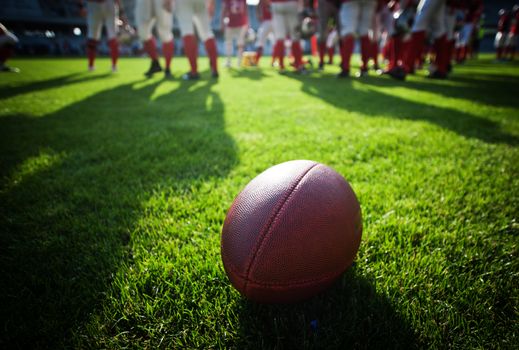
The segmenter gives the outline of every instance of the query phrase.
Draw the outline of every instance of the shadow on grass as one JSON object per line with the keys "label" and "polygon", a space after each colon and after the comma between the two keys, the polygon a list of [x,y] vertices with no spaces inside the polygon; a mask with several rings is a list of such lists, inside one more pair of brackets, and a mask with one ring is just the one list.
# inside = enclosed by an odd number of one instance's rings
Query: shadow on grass
{"label": "shadow on grass", "polygon": [[18,86],[10,87],[7,89],[0,89],[0,100],[7,99],[22,94],[27,94],[33,92],[38,92],[67,85],[74,84],[105,78],[111,75],[111,73],[99,74],[75,73],[65,75],[45,80],[23,84]]}
{"label": "shadow on grass", "polygon": [[236,162],[236,151],[233,139],[224,130],[224,105],[218,94],[213,91],[211,82],[184,82],[175,90],[153,97],[161,82],[154,80],[123,85],[100,92],[82,101],[40,118],[16,115],[0,118],[0,159],[1,163],[0,212],[0,294],[2,334],[0,348],[56,348],[70,343],[71,333],[85,323],[101,302],[115,272],[123,261],[131,261],[131,238],[143,209],[142,205],[160,188],[172,188],[174,193],[187,191],[206,180],[225,176]]}
{"label": "shadow on grass", "polygon": [[243,300],[240,312],[240,333],[243,343],[237,348],[274,349],[380,349],[419,348],[418,340],[413,331],[406,321],[397,314],[388,299],[377,293],[371,282],[365,278],[356,274],[354,268],[347,271],[341,279],[328,291],[305,302],[292,305],[262,305]]}
{"label": "shadow on grass", "polygon": [[249,68],[241,68],[237,69],[231,68],[228,70],[231,77],[234,78],[246,78],[252,80],[260,80],[268,76],[263,72],[263,70],[257,67],[251,67]]}
{"label": "shadow on grass", "polygon": [[[475,138],[488,143],[503,143],[516,146],[519,142],[519,138],[503,131],[497,122],[452,109],[406,100],[395,96],[370,89],[369,85],[387,87],[396,86],[428,91],[439,94],[447,94],[449,88],[442,85],[436,85],[432,83],[418,82],[397,82],[385,77],[366,77],[356,81],[368,88],[368,90],[355,88],[352,84],[352,79],[330,81],[335,77],[329,76],[303,76],[291,74],[286,76],[298,80],[302,83],[302,91],[325,102],[342,109],[370,116],[380,116],[398,119],[425,121],[434,124],[468,138]],[[493,92],[492,97],[503,92],[505,97],[499,98],[505,100],[511,105],[516,104],[509,93],[499,90]],[[474,91],[468,90],[465,95],[461,93],[458,97],[470,100],[476,97]],[[484,85],[487,83],[474,81],[475,85]],[[479,91],[483,93],[483,87],[476,87]]]}

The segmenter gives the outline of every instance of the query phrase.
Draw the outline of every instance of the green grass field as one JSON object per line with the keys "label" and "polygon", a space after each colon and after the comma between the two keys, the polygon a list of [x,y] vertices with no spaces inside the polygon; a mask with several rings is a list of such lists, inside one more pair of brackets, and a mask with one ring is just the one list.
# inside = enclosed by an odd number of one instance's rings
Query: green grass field
{"label": "green grass field", "polygon": [[[0,348],[266,348],[289,349],[320,348],[455,348],[466,349],[517,348],[519,337],[519,64],[493,64],[489,55],[456,68],[448,81],[427,80],[423,72],[401,83],[382,77],[335,80],[336,66],[308,76],[279,75],[264,62],[262,69],[222,70],[219,81],[210,80],[207,69],[199,82],[183,82],[177,78],[188,69],[185,58],[174,59],[174,80],[164,80],[161,74],[147,81],[142,74],[149,64],[146,59],[122,59],[118,74],[110,74],[108,59],[99,59],[95,73],[86,73],[86,60],[62,59],[13,60],[22,73],[0,75]],[[347,178],[358,195],[364,218],[363,239],[355,265],[328,292],[296,305],[257,305],[244,300],[227,280],[220,258],[220,231],[227,209],[238,192],[263,169],[291,159],[309,159],[328,164]],[[208,63],[202,59],[200,66],[206,70]]]}

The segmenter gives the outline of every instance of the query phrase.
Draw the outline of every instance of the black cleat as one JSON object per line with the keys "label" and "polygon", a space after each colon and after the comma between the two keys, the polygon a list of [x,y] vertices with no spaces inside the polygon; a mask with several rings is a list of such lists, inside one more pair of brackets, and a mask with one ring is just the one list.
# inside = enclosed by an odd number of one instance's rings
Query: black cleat
{"label": "black cleat", "polygon": [[2,72],[13,73],[19,73],[20,71],[21,70],[15,67],[11,67],[6,65],[2,65],[0,68],[1,73]]}
{"label": "black cleat", "polygon": [[164,70],[164,74],[165,78],[173,78],[173,76],[171,72],[170,68],[167,68]]}
{"label": "black cleat", "polygon": [[437,70],[433,72],[431,72],[428,76],[428,78],[432,79],[436,79],[443,80],[447,78],[447,74],[445,73],[440,72]]}
{"label": "black cleat", "polygon": [[159,60],[153,60],[151,63],[151,65],[148,71],[144,73],[146,77],[151,78],[153,75],[154,74],[162,71],[162,69],[158,61]]}
{"label": "black cleat", "polygon": [[321,71],[325,70],[324,69],[324,63],[322,62],[320,62],[318,66],[318,70]]}
{"label": "black cleat", "polygon": [[404,81],[406,77],[406,73],[403,67],[395,67],[387,71],[387,74],[392,77],[392,78],[397,80]]}
{"label": "black cleat", "polygon": [[182,77],[182,79],[188,81],[192,80],[196,80],[200,79],[200,75],[199,73],[187,72],[189,73],[185,73]]}
{"label": "black cleat", "polygon": [[360,71],[356,73],[356,77],[358,78],[362,78],[363,77],[368,76],[368,69],[366,68],[361,68],[361,70]]}
{"label": "black cleat", "polygon": [[218,71],[212,71],[211,76],[212,78],[217,79],[219,78],[219,74]]}
{"label": "black cleat", "polygon": [[341,78],[339,79],[345,78],[349,78],[350,76],[350,71],[348,70],[341,70],[341,71],[338,75],[337,73],[337,78]]}

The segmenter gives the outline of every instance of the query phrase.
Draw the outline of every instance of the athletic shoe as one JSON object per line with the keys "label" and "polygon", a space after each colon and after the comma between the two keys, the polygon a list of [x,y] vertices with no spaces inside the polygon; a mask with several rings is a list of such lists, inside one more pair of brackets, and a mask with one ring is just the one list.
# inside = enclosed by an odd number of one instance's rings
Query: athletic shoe
{"label": "athletic shoe", "polygon": [[301,66],[300,68],[296,69],[295,73],[299,75],[306,75],[310,74],[310,71],[305,68],[306,67]]}
{"label": "athletic shoe", "polygon": [[165,78],[173,78],[173,76],[170,70],[170,68],[166,68],[164,71],[164,74]]}
{"label": "athletic shoe", "polygon": [[324,63],[322,62],[320,62],[318,66],[318,70],[321,71],[325,70],[324,69]]}
{"label": "athletic shoe", "polygon": [[427,77],[431,79],[436,79],[443,80],[447,78],[447,74],[445,73],[440,72],[437,70],[435,71],[430,73]]}
{"label": "athletic shoe", "polygon": [[89,66],[88,69],[89,72],[91,72],[95,71],[95,67],[93,66]]}
{"label": "athletic shoe", "polygon": [[211,76],[212,78],[217,79],[219,78],[219,74],[218,71],[212,71]]}
{"label": "athletic shoe", "polygon": [[146,77],[151,78],[154,74],[162,71],[162,69],[158,60],[153,60],[148,71],[144,73]]}
{"label": "athletic shoe", "polygon": [[350,76],[350,71],[348,70],[341,70],[341,71],[338,75],[337,73],[337,78],[341,78],[339,79],[345,78],[349,78]]}
{"label": "athletic shoe", "polygon": [[387,71],[387,74],[393,78],[397,80],[404,81],[406,77],[406,73],[404,69],[401,67],[395,67]]}
{"label": "athletic shoe", "polygon": [[368,69],[366,68],[361,68],[361,70],[356,73],[356,77],[358,78],[362,78],[363,77],[368,76]]}
{"label": "athletic shoe", "polygon": [[117,66],[112,66],[111,70],[113,74],[114,73],[117,73],[118,71],[118,70]]}
{"label": "athletic shoe", "polygon": [[189,73],[185,73],[182,77],[182,79],[187,81],[196,80],[200,79],[200,75],[199,73],[187,72]]}
{"label": "athletic shoe", "polygon": [[0,68],[1,73],[2,72],[13,73],[19,73],[20,71],[20,69],[15,67],[11,67],[6,65],[2,65]]}

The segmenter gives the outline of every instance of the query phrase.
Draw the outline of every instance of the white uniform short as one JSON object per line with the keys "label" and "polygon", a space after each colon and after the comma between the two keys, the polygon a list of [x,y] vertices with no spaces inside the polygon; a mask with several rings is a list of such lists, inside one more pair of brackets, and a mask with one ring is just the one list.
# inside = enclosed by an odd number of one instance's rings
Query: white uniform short
{"label": "white uniform short", "polygon": [[257,35],[256,47],[264,47],[266,43],[267,38],[273,33],[273,27],[272,22],[271,20],[267,20],[262,22],[261,22]]}
{"label": "white uniform short", "polygon": [[106,0],[101,2],[89,1],[87,3],[87,19],[88,37],[89,39],[100,40],[103,24],[106,28],[108,39],[112,39],[116,37],[117,31],[118,7],[113,0]]}
{"label": "white uniform short", "polygon": [[459,46],[467,46],[470,41],[474,27],[473,23],[465,23],[462,28],[459,34]]}
{"label": "white uniform short", "polygon": [[448,7],[446,7],[444,20],[445,24],[445,28],[447,36],[447,40],[449,40],[449,41],[454,39],[456,20],[456,13],[452,8]]}
{"label": "white uniform short", "polygon": [[141,40],[146,41],[153,37],[152,29],[156,22],[156,25],[157,32],[160,39],[163,43],[173,41],[173,31],[172,33],[173,21],[172,12],[167,11],[164,7],[164,0],[136,0],[135,13],[135,17],[138,29],[138,34]]}
{"label": "white uniform short", "polygon": [[446,0],[421,0],[418,6],[417,13],[413,27],[412,32],[426,31],[430,30],[433,38],[435,39],[440,37],[446,33],[445,23],[446,5]]}
{"label": "white uniform short", "polygon": [[515,33],[509,32],[506,38],[506,46],[511,47],[516,47],[517,45],[517,35],[513,34]]}
{"label": "white uniform short", "polygon": [[495,38],[494,43],[494,47],[497,48],[501,48],[505,47],[506,41],[506,34],[505,34],[502,32],[497,32]]}
{"label": "white uniform short", "polygon": [[[328,0],[318,0],[318,27],[317,38],[318,42],[322,42],[327,39],[328,27],[330,19],[333,19],[338,22],[338,8],[332,3]],[[338,28],[340,23],[334,23]]]}
{"label": "white uniform short", "polygon": [[342,4],[340,10],[339,16],[341,25],[340,31],[341,37],[357,34],[360,36],[368,35],[373,24],[373,17],[375,13],[377,1],[372,0],[352,0]]}
{"label": "white uniform short", "polygon": [[298,5],[297,1],[289,1],[285,2],[276,2],[271,4],[272,12],[272,21],[273,25],[274,33],[276,40],[284,40],[288,36],[293,40],[299,40],[299,31],[296,30],[299,23],[298,18]]}
{"label": "white uniform short", "polygon": [[194,27],[195,25],[198,34],[202,41],[205,41],[215,36],[210,26],[210,21],[208,12],[206,8],[205,0],[176,0],[176,11],[180,29],[183,36],[194,34]]}
{"label": "white uniform short", "polygon": [[226,45],[231,45],[232,47],[232,43],[235,39],[238,46],[244,46],[245,42],[245,38],[247,34],[248,30],[248,25],[244,25],[246,26],[238,27],[225,27],[225,33],[224,31]]}

